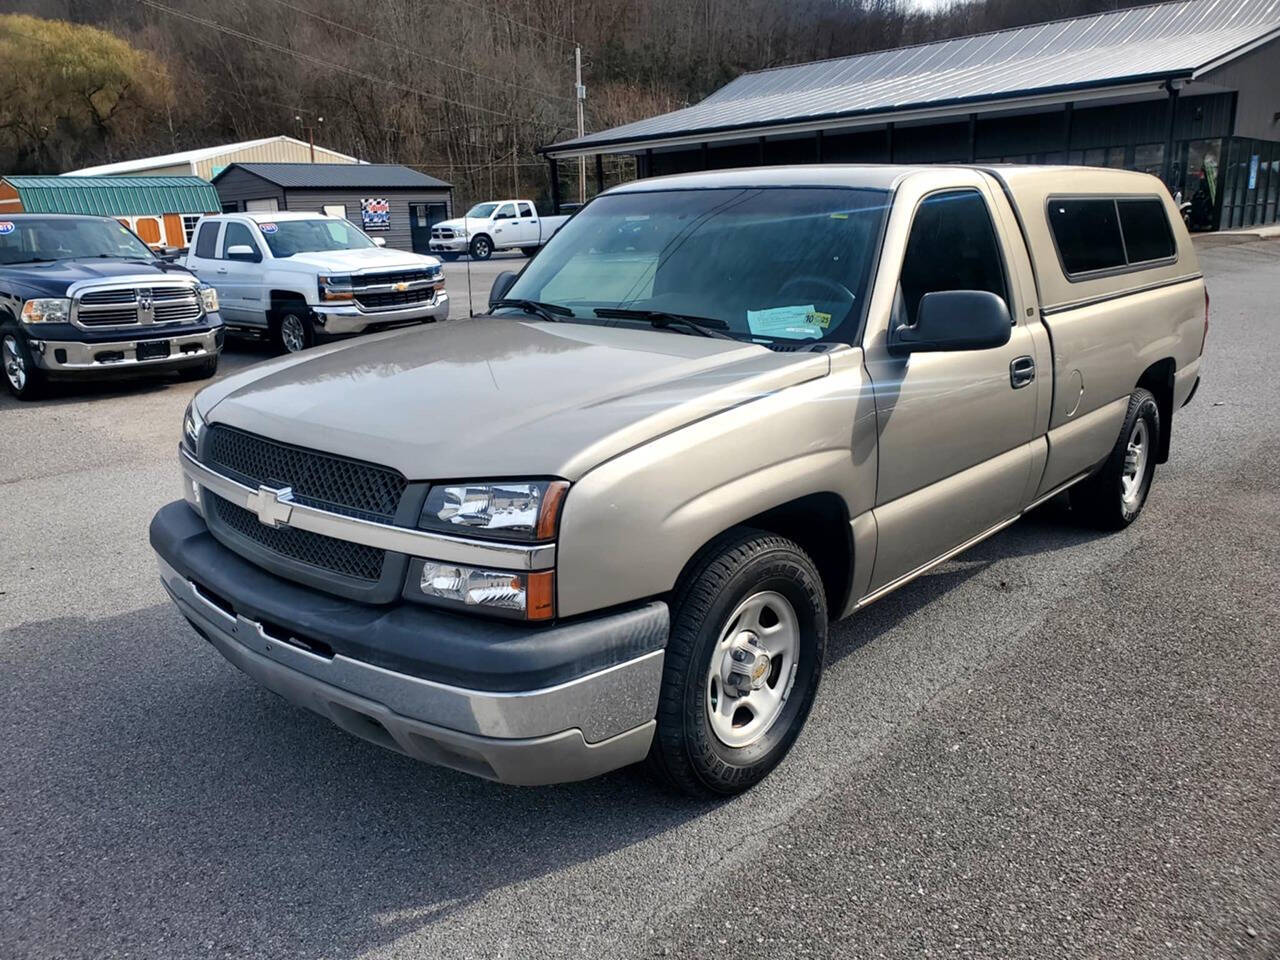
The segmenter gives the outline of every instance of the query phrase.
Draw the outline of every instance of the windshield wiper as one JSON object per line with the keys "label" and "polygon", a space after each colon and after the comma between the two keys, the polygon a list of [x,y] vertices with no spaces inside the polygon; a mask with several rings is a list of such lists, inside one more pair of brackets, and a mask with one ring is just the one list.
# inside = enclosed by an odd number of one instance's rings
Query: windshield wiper
{"label": "windshield wiper", "polygon": [[42,257],[44,258],[32,258],[20,260],[4,261],[2,265],[4,266],[47,262],[55,262],[55,258]]}
{"label": "windshield wiper", "polygon": [[556,322],[565,317],[572,317],[576,316],[571,309],[558,304],[526,299],[511,299],[505,298],[492,303],[491,308],[510,307],[538,317],[549,322]]}
{"label": "windshield wiper", "polygon": [[618,308],[598,308],[593,311],[597,317],[627,319],[647,320],[654,328],[663,329],[675,326],[683,326],[701,336],[734,340],[738,339],[724,332],[730,329],[727,323],[718,319],[653,310]]}

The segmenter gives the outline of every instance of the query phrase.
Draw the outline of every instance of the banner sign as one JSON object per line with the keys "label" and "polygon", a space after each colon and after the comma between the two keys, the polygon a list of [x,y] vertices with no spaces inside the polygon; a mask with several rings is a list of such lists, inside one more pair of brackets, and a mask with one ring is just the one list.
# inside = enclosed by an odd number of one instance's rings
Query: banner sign
{"label": "banner sign", "polygon": [[365,231],[385,231],[389,229],[389,201],[384,198],[366,198],[361,200],[362,226]]}

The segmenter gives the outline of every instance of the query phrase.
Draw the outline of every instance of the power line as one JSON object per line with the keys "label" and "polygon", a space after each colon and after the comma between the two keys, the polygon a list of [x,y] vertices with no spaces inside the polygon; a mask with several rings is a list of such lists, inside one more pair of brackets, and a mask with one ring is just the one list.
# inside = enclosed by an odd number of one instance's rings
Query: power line
{"label": "power line", "polygon": [[503,13],[491,7],[469,0],[456,0],[454,1],[500,18],[524,29],[541,34],[572,46],[576,46],[578,42],[572,39],[540,28]]}
{"label": "power line", "polygon": [[284,0],[270,0],[275,3],[300,14],[311,17],[328,25],[411,55],[415,58],[428,61],[447,68],[456,70],[479,79],[491,81],[521,90],[530,90],[547,97],[568,101],[572,101],[572,97],[551,93],[543,90],[478,72],[469,68],[432,57],[420,51],[411,49],[344,24]]}
{"label": "power line", "polygon": [[291,48],[166,5],[155,0],[137,0],[141,4],[218,31],[244,41],[257,44],[327,69],[343,73],[371,83],[381,83],[404,92],[511,120],[519,119],[513,115],[432,93],[326,61],[322,58],[300,52]]}

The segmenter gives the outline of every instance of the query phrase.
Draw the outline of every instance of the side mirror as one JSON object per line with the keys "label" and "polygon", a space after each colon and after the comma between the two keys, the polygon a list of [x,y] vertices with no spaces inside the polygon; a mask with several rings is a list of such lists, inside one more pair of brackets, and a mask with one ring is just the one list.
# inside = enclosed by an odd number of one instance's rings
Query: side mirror
{"label": "side mirror", "polygon": [[516,271],[503,271],[496,276],[490,290],[488,301],[490,310],[499,301],[505,297],[517,278]]}
{"label": "side mirror", "polygon": [[916,324],[912,326],[901,325],[890,331],[889,352],[896,354],[908,353],[991,349],[1005,345],[1010,339],[1012,322],[1006,303],[1001,297],[986,291],[963,290],[931,292],[924,295],[919,302]]}
{"label": "side mirror", "polygon": [[379,236],[371,238],[373,244],[378,247],[386,247],[386,242],[385,238]]}
{"label": "side mirror", "polygon": [[260,253],[251,246],[246,244],[236,244],[227,248],[226,253],[226,258],[231,260],[247,262],[259,262],[262,258]]}

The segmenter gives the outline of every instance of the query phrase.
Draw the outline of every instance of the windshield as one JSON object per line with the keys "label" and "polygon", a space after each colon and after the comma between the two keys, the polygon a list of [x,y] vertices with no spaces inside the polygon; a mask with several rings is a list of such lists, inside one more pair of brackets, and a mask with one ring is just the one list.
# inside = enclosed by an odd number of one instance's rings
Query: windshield
{"label": "windshield", "polygon": [[115,221],[103,219],[52,218],[47,220],[0,220],[0,264],[102,257],[111,258],[155,260],[154,254],[132,231]]}
{"label": "windshield", "polygon": [[[734,188],[622,193],[596,199],[570,220],[527,267],[505,297],[566,306],[579,317],[593,318],[596,310],[630,310],[683,315],[718,321],[730,335],[744,339],[803,340],[851,338],[861,316],[867,283],[890,199],[886,191],[842,188]],[[642,315],[633,321],[610,319],[609,323],[647,322]]]}
{"label": "windshield", "polygon": [[490,217],[500,204],[496,202],[478,203],[467,212],[466,217],[472,218],[483,219]]}
{"label": "windshield", "polygon": [[259,223],[259,228],[274,257],[285,258],[301,253],[320,252],[354,249],[363,249],[374,246],[372,240],[348,222],[337,218],[318,218],[299,220],[264,221]]}

